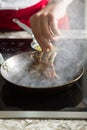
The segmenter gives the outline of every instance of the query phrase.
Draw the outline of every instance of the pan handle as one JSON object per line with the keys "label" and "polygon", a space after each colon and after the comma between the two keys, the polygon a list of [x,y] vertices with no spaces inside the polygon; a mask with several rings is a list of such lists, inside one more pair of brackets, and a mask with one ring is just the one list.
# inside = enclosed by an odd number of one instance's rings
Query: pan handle
{"label": "pan handle", "polygon": [[0,67],[5,60],[4,59],[4,58],[0,52]]}
{"label": "pan handle", "polygon": [[24,30],[29,33],[32,38],[33,40],[34,38],[34,36],[32,31],[31,28],[30,28],[25,24],[20,21],[16,18],[15,18],[11,20]]}
{"label": "pan handle", "polygon": [[[39,44],[35,38],[31,28],[29,27],[25,24],[20,21],[16,18],[15,18],[11,20],[15,23],[25,31],[28,33],[29,33],[33,40],[31,44],[31,47],[36,50],[41,51],[42,50]],[[37,49],[35,49],[36,46]]]}

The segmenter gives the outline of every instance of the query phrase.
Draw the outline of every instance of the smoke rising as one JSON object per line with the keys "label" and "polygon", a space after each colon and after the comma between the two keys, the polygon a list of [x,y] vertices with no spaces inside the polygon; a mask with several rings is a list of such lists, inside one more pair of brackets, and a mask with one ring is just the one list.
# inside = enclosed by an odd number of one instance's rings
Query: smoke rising
{"label": "smoke rising", "polygon": [[85,61],[84,54],[85,56],[84,49],[83,42],[82,42],[79,40],[75,41],[77,40],[66,40],[64,41],[56,42],[55,45],[58,49],[58,53],[56,58],[55,63],[57,67],[57,71],[62,79],[63,81],[67,82],[67,80],[73,80],[71,79],[75,77],[75,75],[77,75],[83,66]]}
{"label": "smoke rising", "polygon": [[[11,66],[13,67],[12,70],[15,69],[15,72],[16,74],[13,73],[13,75],[11,74],[10,80],[12,79],[13,82],[19,85],[34,88],[43,88],[59,86],[64,85],[70,82],[80,75],[82,73],[82,69],[84,65],[87,58],[86,49],[87,51],[86,42],[85,40],[77,39],[78,40],[74,39],[76,40],[59,40],[54,43],[54,45],[57,49],[57,56],[56,56],[54,64],[55,64],[56,72],[57,73],[59,77],[58,78],[49,80],[47,79],[38,72],[38,71],[32,74],[29,73],[29,67],[31,63],[29,59],[29,55],[22,57],[22,64],[21,62],[20,67],[21,65],[26,69],[21,70],[21,69],[13,68],[16,66]],[[27,59],[29,60],[26,60]]]}
{"label": "smoke rising", "polygon": [[[66,84],[70,82],[75,78],[76,78],[77,75],[78,77],[80,73],[81,75],[81,71],[83,67],[87,57],[86,54],[86,47],[84,41],[85,40],[78,40],[74,39],[76,40],[59,40],[52,44],[54,44],[54,45],[57,49],[57,55],[55,60],[55,64],[57,75],[58,73],[59,78],[58,78],[54,80],[49,80],[42,78],[44,77],[39,77],[38,79],[38,83],[36,83],[35,83],[35,86],[40,87],[40,88],[43,87],[49,87],[58,86]],[[31,86],[34,87],[33,84],[31,82]]]}

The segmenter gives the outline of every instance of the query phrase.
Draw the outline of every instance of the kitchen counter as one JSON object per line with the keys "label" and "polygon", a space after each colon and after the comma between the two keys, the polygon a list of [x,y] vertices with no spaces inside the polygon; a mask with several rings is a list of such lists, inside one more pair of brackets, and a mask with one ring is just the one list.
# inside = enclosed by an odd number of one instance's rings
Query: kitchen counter
{"label": "kitchen counter", "polygon": [[40,119],[42,120],[27,119],[19,120],[13,119],[9,120],[5,119],[6,120],[1,119],[0,122],[0,130],[87,130],[87,121],[81,120],[80,121],[76,120],[46,120]]}
{"label": "kitchen counter", "polygon": [[[50,119],[0,119],[0,130],[43,130],[41,129],[46,130],[87,130],[87,121],[85,120],[64,120],[62,119],[63,120],[54,119],[56,120],[52,119],[54,120]],[[4,32],[2,33],[1,31],[0,35],[0,38],[31,38],[27,32],[21,31],[19,32]],[[87,37],[87,33],[86,31],[72,30],[74,31],[69,31],[68,34],[71,34],[70,32],[72,32],[72,36],[71,37],[71,38],[86,39]],[[65,38],[65,37],[66,36],[62,37]],[[74,34],[76,33],[77,35]]]}
{"label": "kitchen counter", "polygon": [[[65,30],[61,30],[62,34],[59,38],[60,39],[87,39],[87,30],[67,30],[69,31]],[[23,31],[15,31],[13,32],[0,32],[0,38],[31,38],[31,37],[27,32]]]}

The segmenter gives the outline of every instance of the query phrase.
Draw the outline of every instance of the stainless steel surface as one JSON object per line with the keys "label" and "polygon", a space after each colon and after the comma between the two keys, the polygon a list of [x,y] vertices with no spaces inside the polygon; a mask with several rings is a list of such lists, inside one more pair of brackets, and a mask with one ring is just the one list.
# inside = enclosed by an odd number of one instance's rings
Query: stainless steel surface
{"label": "stainless steel surface", "polygon": [[[59,35],[59,39],[61,39],[61,38],[65,40],[72,39],[70,40],[75,39],[85,39],[83,40],[87,39],[87,30],[77,30],[73,29],[75,30],[61,30],[62,33],[60,37]],[[19,38],[23,39],[24,38],[29,38],[29,39],[33,38],[29,35],[30,34],[25,31],[18,31],[12,32],[14,31],[10,32],[1,32],[0,34],[0,38],[9,38],[7,39],[15,38],[15,39]]]}
{"label": "stainless steel surface", "polygon": [[65,112],[59,111],[0,111],[0,118],[9,118],[7,119],[12,118],[12,119],[17,118],[18,120],[18,118],[22,119],[26,118],[29,119],[27,118],[32,119],[30,118],[35,119],[40,119],[38,118],[45,119],[80,119],[78,120],[83,119],[87,119],[87,112],[76,112],[78,111],[74,112],[70,111],[71,112],[67,111],[69,112],[63,111]]}
{"label": "stainless steel surface", "polygon": [[21,22],[17,19],[15,19],[17,18],[13,19],[14,24],[15,23],[20,27],[26,31],[31,35],[32,38],[33,36],[33,34],[31,28],[28,27],[28,26]]}
{"label": "stainless steel surface", "polygon": [[1,53],[0,54],[0,66],[4,61],[4,59]]}
{"label": "stainless steel surface", "polygon": [[21,22],[17,19],[15,19],[17,18],[13,19],[13,23],[14,22],[20,27],[30,34],[31,38],[33,39],[32,43],[36,43],[37,45],[38,42],[36,40],[30,27],[29,27],[25,24]]}

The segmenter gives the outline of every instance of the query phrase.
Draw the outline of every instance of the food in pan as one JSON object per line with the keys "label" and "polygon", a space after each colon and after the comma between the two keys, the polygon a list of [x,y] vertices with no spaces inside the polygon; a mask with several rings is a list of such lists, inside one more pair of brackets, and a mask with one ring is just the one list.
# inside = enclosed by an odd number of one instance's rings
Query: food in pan
{"label": "food in pan", "polygon": [[48,49],[44,51],[36,51],[36,53],[34,53],[34,59],[35,59],[33,63],[32,62],[30,69],[31,67],[30,72],[31,73],[35,73],[37,71],[42,75],[46,77],[44,78],[50,79],[59,77],[58,76],[56,73],[54,62],[55,58],[57,54],[57,50],[55,49],[53,49],[51,50]]}

